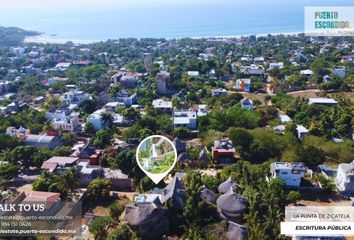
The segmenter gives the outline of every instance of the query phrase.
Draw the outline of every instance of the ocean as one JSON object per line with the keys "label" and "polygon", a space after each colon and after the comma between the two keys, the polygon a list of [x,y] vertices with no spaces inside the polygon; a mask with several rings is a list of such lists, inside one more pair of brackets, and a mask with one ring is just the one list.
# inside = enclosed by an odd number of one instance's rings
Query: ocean
{"label": "ocean", "polygon": [[334,1],[322,0],[247,0],[191,1],[181,3],[175,0],[170,2],[166,0],[164,4],[129,4],[115,3],[98,5],[94,7],[90,5],[84,5],[72,7],[60,6],[54,7],[20,8],[11,10],[0,9],[0,25],[18,27],[30,30],[35,30],[45,34],[37,39],[45,39],[55,41],[65,40],[82,41],[96,41],[131,37],[138,38],[163,38],[202,37],[233,36],[256,34],[304,32],[304,6],[324,6],[328,5],[343,6],[354,6],[354,0],[338,0]]}

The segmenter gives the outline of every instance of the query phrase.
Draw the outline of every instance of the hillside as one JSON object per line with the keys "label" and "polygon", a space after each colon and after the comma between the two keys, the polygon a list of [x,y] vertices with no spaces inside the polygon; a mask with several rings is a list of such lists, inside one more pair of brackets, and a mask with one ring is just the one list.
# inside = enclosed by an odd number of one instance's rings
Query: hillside
{"label": "hillside", "polygon": [[12,46],[17,45],[21,43],[25,37],[30,36],[38,35],[40,33],[32,31],[27,31],[19,28],[13,27],[0,27],[0,46]]}

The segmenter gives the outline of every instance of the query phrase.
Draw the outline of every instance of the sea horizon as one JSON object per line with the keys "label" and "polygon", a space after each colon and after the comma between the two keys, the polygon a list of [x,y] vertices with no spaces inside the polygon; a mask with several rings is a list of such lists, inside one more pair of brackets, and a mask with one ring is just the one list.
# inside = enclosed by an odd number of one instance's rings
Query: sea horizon
{"label": "sea horizon", "polygon": [[[110,40],[120,40],[115,38],[111,38],[99,40],[79,39],[62,39],[51,36],[44,33],[39,33],[39,35],[25,37],[24,42],[26,43],[30,43],[53,44],[64,44],[68,42],[71,42],[75,44],[90,44],[100,42],[104,42]],[[147,38],[156,39],[176,40],[188,38],[193,39],[239,39],[243,37],[251,37],[249,36],[264,37],[270,35],[274,36],[283,35],[288,36],[292,36],[305,33],[303,32],[280,32],[276,33],[268,33],[250,34],[232,35],[216,36],[212,36],[178,37],[169,38],[161,37],[139,37],[141,38],[132,37],[130,38],[143,39]],[[131,37],[127,37],[125,38],[119,38],[122,39],[126,39]]]}
{"label": "sea horizon", "polygon": [[[81,43],[89,43],[103,41],[110,39],[135,38],[160,38],[169,39],[192,38],[230,38],[253,35],[257,36],[271,34],[304,33],[304,7],[309,6],[325,6],[333,5],[338,6],[353,5],[352,0],[339,0],[334,3],[322,0],[300,0],[292,2],[286,2],[279,0],[258,1],[254,0],[191,0],[187,2],[183,0],[175,0],[167,2],[159,0],[154,0],[155,4],[148,4],[147,1],[137,4],[130,3],[124,4],[119,0],[104,4],[99,4],[93,7],[91,2],[79,5],[52,6],[48,3],[42,6],[29,6],[25,9],[18,9],[14,11],[3,9],[0,19],[1,26],[12,26],[41,33],[41,35],[26,38],[26,42],[36,42],[61,43],[69,41]],[[0,10],[5,7],[0,5]]]}

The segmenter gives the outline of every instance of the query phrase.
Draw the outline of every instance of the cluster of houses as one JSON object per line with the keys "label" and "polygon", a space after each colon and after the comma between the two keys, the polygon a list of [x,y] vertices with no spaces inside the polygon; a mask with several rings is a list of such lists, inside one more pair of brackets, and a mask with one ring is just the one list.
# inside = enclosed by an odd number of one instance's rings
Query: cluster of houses
{"label": "cluster of houses", "polygon": [[[140,194],[135,196],[133,205],[126,205],[123,215],[128,224],[137,232],[138,236],[146,236],[152,239],[156,239],[169,232],[169,220],[163,207],[163,204],[169,201],[171,206],[176,209],[184,209],[186,198],[186,194],[183,183],[184,173],[176,173],[169,183],[164,189],[149,193]],[[247,235],[247,229],[243,224],[243,214],[248,210],[248,202],[246,198],[236,193],[237,188],[235,183],[229,178],[218,186],[219,195],[204,187],[200,193],[200,197],[209,204],[215,204],[217,207],[217,211],[220,217],[228,221],[229,225],[228,231],[227,233],[228,239],[246,239]]]}

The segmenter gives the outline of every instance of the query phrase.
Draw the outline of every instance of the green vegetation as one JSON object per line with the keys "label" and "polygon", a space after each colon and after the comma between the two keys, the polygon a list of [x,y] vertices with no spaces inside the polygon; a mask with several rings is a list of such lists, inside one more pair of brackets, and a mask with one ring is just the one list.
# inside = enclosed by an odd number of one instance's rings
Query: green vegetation
{"label": "green vegetation", "polygon": [[40,34],[38,33],[33,31],[29,31],[23,30],[19,28],[11,27],[0,27],[0,45],[5,46],[15,46],[21,44],[24,38],[28,36],[34,36]]}

